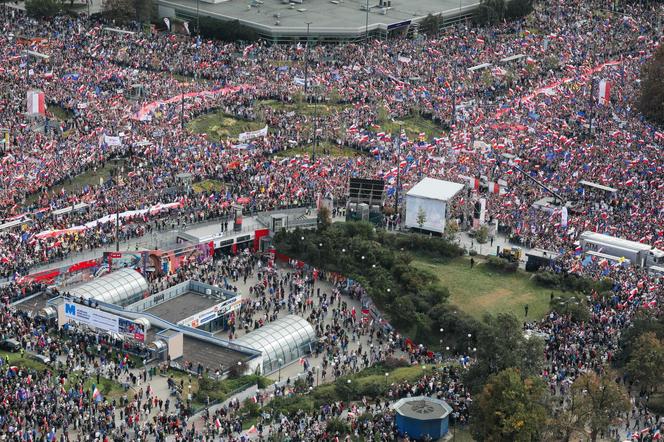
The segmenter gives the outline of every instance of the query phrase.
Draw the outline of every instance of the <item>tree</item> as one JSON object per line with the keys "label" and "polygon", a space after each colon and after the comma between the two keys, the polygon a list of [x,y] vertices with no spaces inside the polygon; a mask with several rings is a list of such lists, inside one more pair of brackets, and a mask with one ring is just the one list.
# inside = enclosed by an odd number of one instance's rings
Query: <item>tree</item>
{"label": "tree", "polygon": [[105,18],[121,23],[127,23],[132,20],[134,16],[133,12],[134,8],[133,0],[103,0],[102,7],[103,14]]}
{"label": "tree", "polygon": [[483,244],[487,242],[489,233],[488,227],[485,225],[483,225],[477,230],[476,235],[476,239],[479,244]]}
{"label": "tree", "polygon": [[641,75],[641,93],[638,105],[640,112],[647,118],[661,125],[664,125],[664,45],[661,45],[648,63],[644,65]]}
{"label": "tree", "polygon": [[502,20],[505,16],[507,6],[506,4],[506,0],[481,0],[475,19],[480,23],[494,23]]}
{"label": "tree", "polygon": [[626,372],[631,378],[640,382],[643,388],[653,392],[657,392],[658,387],[664,383],[664,342],[653,332],[643,333],[636,341],[634,349],[626,366]]}
{"label": "tree", "polygon": [[53,17],[62,11],[62,3],[57,0],[27,0],[25,4],[26,11],[29,16],[37,18]]}
{"label": "tree", "polygon": [[544,344],[542,340],[533,336],[528,339],[524,336],[519,320],[512,314],[502,313],[496,316],[487,315],[484,319],[485,326],[479,330],[476,340],[480,344],[477,353],[477,363],[471,366],[466,375],[466,384],[474,391],[479,391],[490,376],[509,368],[517,368],[524,377],[539,375],[542,369],[544,349]]}
{"label": "tree", "polygon": [[505,14],[506,18],[518,18],[525,17],[533,11],[533,4],[532,0],[509,0],[506,5],[506,9]]}
{"label": "tree", "polygon": [[441,20],[440,16],[429,13],[419,24],[419,31],[426,35],[431,36],[437,34],[440,30],[441,24]]}
{"label": "tree", "polygon": [[540,433],[544,427],[549,414],[547,404],[547,390],[543,381],[537,377],[530,377],[523,379],[518,369],[510,368],[490,377],[482,392],[474,403],[471,409],[471,431],[475,440],[492,441],[527,441],[538,440]]}
{"label": "tree", "polygon": [[579,376],[572,386],[570,393],[578,403],[577,421],[579,429],[590,431],[591,442],[595,442],[601,431],[605,430],[618,423],[620,415],[630,410],[631,406],[628,395],[624,388],[615,382],[611,371],[599,376],[592,371]]}
{"label": "tree", "polygon": [[318,215],[317,217],[319,225],[321,229],[325,229],[331,225],[331,214],[329,209],[327,206],[321,205],[321,206],[318,210]]}
{"label": "tree", "polygon": [[655,334],[659,339],[664,339],[664,317],[654,318],[648,314],[646,310],[643,310],[639,313],[637,312],[630,327],[626,329],[621,333],[620,342],[620,349],[613,361],[617,367],[624,367],[631,358],[631,354],[637,347],[637,341],[641,335],[651,332]]}
{"label": "tree", "polygon": [[132,0],[133,12],[135,13],[135,17],[136,21],[141,22],[149,22],[153,15],[153,9],[155,4],[149,0]]}
{"label": "tree", "polygon": [[416,220],[420,229],[422,229],[423,226],[427,219],[426,214],[422,206],[420,206],[417,213],[417,216]]}

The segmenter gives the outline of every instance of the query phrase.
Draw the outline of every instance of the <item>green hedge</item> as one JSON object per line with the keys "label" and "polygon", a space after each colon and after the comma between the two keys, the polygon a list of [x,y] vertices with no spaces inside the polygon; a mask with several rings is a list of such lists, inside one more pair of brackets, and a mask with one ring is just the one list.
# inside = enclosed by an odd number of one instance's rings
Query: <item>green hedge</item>
{"label": "green hedge", "polygon": [[507,259],[493,256],[489,256],[486,261],[486,265],[494,271],[498,271],[504,273],[515,273],[518,268],[518,262],[513,262]]}
{"label": "green hedge", "polygon": [[227,399],[229,395],[243,388],[247,388],[252,385],[258,385],[258,388],[265,388],[273,382],[269,379],[258,375],[248,375],[232,379],[226,379],[219,381],[214,380],[207,377],[202,377],[199,381],[199,386],[198,390],[195,394],[194,399],[199,402],[204,403],[209,395],[210,402],[222,402]]}
{"label": "green hedge", "polygon": [[[364,222],[337,223],[318,231],[306,230],[282,231],[275,235],[275,246],[278,251],[290,257],[296,258],[316,267],[339,273],[356,281],[364,287],[373,301],[389,319],[391,324],[403,334],[418,342],[425,343],[437,342],[440,337],[437,331],[440,327],[446,329],[446,338],[456,342],[455,336],[448,335],[447,330],[458,330],[459,326],[448,328],[448,321],[443,317],[449,317],[450,307],[448,303],[449,291],[438,283],[437,275],[410,265],[412,257],[408,252],[427,255],[436,259],[448,259],[460,256],[464,253],[459,247],[441,238],[432,238],[411,234],[394,234],[376,230],[372,224]],[[460,324],[469,325],[470,321],[462,320]],[[460,330],[464,335],[474,330]]]}
{"label": "green hedge", "polygon": [[598,293],[602,293],[608,291],[612,288],[613,284],[612,279],[606,278],[599,280],[595,280],[574,274],[564,273],[555,273],[550,270],[546,269],[537,272],[534,276],[534,281],[538,284],[544,287],[557,289],[562,291],[581,292],[587,294],[594,290]]}

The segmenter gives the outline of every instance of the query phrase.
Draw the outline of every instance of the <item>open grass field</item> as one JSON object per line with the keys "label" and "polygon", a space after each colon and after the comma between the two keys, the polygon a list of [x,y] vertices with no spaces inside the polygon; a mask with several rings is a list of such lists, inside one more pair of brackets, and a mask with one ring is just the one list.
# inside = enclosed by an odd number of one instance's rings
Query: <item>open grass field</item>
{"label": "open grass field", "polygon": [[65,121],[70,120],[74,117],[74,114],[70,111],[64,108],[54,104],[49,104],[47,108],[48,112],[50,112],[53,116],[55,118],[61,121]]}
{"label": "open grass field", "polygon": [[562,292],[541,287],[531,280],[531,274],[521,270],[516,273],[509,274],[499,273],[488,268],[482,263],[480,258],[474,257],[477,263],[474,268],[470,270],[470,260],[466,256],[446,262],[434,262],[422,259],[413,260],[413,266],[435,273],[441,284],[450,290],[450,303],[456,305],[459,309],[480,320],[485,313],[513,313],[520,319],[524,318],[524,305],[529,305],[528,320],[539,319],[549,312],[550,295],[568,297]]}
{"label": "open grass field", "polygon": [[262,122],[258,121],[252,121],[239,119],[219,111],[199,116],[186,124],[190,131],[197,133],[207,134],[210,140],[217,141],[236,138],[240,133],[260,129],[266,125]]}
{"label": "open grass field", "polygon": [[[79,192],[87,185],[91,186],[100,184],[100,179],[108,180],[112,170],[122,167],[126,162],[126,159],[116,159],[107,162],[103,167],[95,169],[90,169],[81,174],[78,175],[69,181],[65,181],[59,184],[54,185],[54,189],[59,190],[63,188],[69,192]],[[39,194],[33,194],[27,197],[27,203],[34,203],[38,198]]]}
{"label": "open grass field", "polygon": [[417,114],[414,114],[410,116],[399,120],[391,121],[386,121],[381,124],[381,130],[387,133],[398,134],[401,126],[405,130],[406,134],[410,140],[417,139],[420,133],[424,132],[428,138],[441,136],[445,131],[442,127],[431,120],[425,118]]}
{"label": "open grass field", "polygon": [[[8,366],[15,366],[26,369],[30,369],[38,371],[51,370],[54,368],[47,366],[41,362],[32,358],[26,353],[22,358],[19,352],[13,353],[4,351],[0,351],[0,356],[5,362],[2,375],[5,375]],[[119,399],[125,392],[121,384],[113,380],[101,377],[99,384],[96,385],[103,397],[107,400]],[[81,376],[81,372],[69,372],[65,387],[67,390],[72,386],[76,384]],[[96,384],[96,379],[91,377],[84,382],[84,390],[88,390],[92,388],[93,384]],[[127,392],[128,397],[132,397],[132,391]],[[7,366],[7,360],[9,361]]]}
{"label": "open grass field", "polygon": [[222,181],[209,179],[208,180],[204,180],[197,183],[192,184],[193,191],[197,193],[208,192],[214,191],[215,192],[219,192],[224,189],[225,185]]}

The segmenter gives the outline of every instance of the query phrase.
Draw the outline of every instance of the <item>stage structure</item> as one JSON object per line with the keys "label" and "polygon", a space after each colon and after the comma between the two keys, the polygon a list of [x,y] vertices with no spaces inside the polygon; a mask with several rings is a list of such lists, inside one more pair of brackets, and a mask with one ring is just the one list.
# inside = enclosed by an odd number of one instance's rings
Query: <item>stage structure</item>
{"label": "stage structure", "polygon": [[463,189],[464,185],[457,183],[429,178],[425,178],[414,186],[406,195],[406,208],[405,227],[442,234],[444,231],[448,215],[448,206],[450,201]]}

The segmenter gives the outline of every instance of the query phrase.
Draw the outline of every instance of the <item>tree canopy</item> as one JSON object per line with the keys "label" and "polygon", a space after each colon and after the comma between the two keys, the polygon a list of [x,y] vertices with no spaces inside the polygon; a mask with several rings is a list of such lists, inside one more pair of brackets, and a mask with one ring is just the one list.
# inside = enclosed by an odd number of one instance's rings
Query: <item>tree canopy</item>
{"label": "tree canopy", "polygon": [[577,416],[578,428],[582,430],[588,429],[592,442],[596,441],[601,431],[608,429],[612,425],[616,424],[623,413],[629,411],[631,407],[628,395],[624,388],[613,380],[613,375],[610,371],[600,376],[593,372],[588,372],[578,377],[572,386],[570,394],[577,402]]}
{"label": "tree canopy", "polygon": [[391,323],[404,334],[421,343],[437,342],[439,337],[436,331],[443,327],[451,345],[461,345],[463,335],[475,333],[476,322],[460,312],[453,313],[447,301],[450,292],[444,287],[440,286],[435,275],[412,266],[410,251],[440,258],[461,256],[462,252],[457,246],[441,238],[431,238],[418,235],[397,235],[374,229],[372,224],[364,222],[348,222],[322,226],[316,231],[306,230],[282,231],[275,235],[275,244],[279,252],[325,270],[339,273],[360,283],[374,302],[389,318]]}
{"label": "tree canopy", "polygon": [[474,391],[479,391],[490,376],[510,368],[516,368],[521,375],[526,377],[539,375],[542,369],[543,363],[544,344],[542,339],[535,337],[525,338],[520,322],[514,315],[502,313],[496,316],[487,315],[484,320],[485,327],[480,328],[476,341],[482,344],[477,348],[477,362],[471,366],[466,376],[466,384]]}
{"label": "tree canopy", "polygon": [[634,349],[631,354],[626,367],[626,373],[633,379],[639,382],[644,389],[656,392],[661,385],[664,384],[664,341],[658,338],[654,332],[643,333],[636,341]]}
{"label": "tree canopy", "polygon": [[547,404],[547,391],[545,383],[539,377],[531,377],[523,378],[518,369],[510,368],[491,376],[482,391],[473,404],[471,424],[471,432],[475,440],[490,441],[531,441],[540,439],[539,435],[545,426],[549,414]]}
{"label": "tree canopy", "polygon": [[644,65],[641,76],[641,90],[638,106],[641,113],[647,118],[660,125],[664,125],[664,44],[660,46],[648,63]]}

